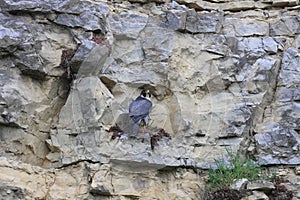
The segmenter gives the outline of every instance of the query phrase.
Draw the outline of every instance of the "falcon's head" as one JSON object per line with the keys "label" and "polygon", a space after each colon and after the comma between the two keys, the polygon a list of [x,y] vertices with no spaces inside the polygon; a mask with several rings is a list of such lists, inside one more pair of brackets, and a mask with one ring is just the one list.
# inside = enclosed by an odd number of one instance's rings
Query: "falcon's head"
{"label": "falcon's head", "polygon": [[140,96],[149,100],[150,100],[151,96],[151,94],[149,90],[147,89],[148,90],[143,89],[140,95]]}

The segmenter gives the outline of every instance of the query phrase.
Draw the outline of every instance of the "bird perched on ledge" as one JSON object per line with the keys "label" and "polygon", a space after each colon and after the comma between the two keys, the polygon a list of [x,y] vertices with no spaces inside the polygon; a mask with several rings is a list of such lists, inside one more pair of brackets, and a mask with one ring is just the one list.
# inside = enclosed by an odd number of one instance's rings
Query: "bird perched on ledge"
{"label": "bird perched on ledge", "polygon": [[151,96],[151,94],[149,90],[142,90],[141,94],[130,104],[129,109],[129,115],[130,117],[133,121],[135,125],[142,126],[146,126],[148,123],[148,118],[149,114],[151,111],[152,107],[152,103],[150,98]]}

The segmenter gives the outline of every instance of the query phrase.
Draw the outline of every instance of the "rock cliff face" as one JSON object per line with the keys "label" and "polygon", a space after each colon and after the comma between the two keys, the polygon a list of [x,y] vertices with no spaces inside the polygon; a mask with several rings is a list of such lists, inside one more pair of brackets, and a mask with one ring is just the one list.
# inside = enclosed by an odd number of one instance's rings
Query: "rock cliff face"
{"label": "rock cliff face", "polygon": [[[184,0],[173,1],[159,0],[102,1],[98,0],[30,0],[26,1],[0,0],[0,156],[0,194],[7,199],[100,199],[202,199],[205,174],[203,170],[213,167],[214,160],[225,154],[227,148],[253,156],[261,165],[300,165],[300,36],[300,8],[296,0],[223,1],[213,0],[208,1]],[[129,103],[140,93],[141,88],[149,88],[153,96],[153,106],[147,133],[140,130],[136,139],[111,139],[112,135],[108,130],[117,123],[126,132]],[[152,135],[162,128],[170,134],[171,138],[161,138],[152,149],[150,144]],[[299,177],[294,177],[292,187],[299,190]]]}

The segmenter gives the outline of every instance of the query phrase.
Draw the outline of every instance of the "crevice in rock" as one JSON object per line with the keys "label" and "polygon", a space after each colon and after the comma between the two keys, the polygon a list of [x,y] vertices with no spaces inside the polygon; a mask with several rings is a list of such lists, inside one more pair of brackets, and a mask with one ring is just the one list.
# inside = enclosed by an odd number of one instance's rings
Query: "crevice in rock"
{"label": "crevice in rock", "polygon": [[83,163],[86,162],[92,164],[98,164],[96,163],[103,164],[99,161],[95,161],[88,159],[80,159],[82,160],[77,160],[67,164],[64,164],[58,167],[55,168],[57,169],[61,169],[72,166],[76,165],[83,162]]}

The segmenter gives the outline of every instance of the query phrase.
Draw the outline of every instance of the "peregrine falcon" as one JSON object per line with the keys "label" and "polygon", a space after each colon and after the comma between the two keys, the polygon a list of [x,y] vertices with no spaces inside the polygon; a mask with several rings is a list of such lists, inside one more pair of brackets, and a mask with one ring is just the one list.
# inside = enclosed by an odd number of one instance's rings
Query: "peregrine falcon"
{"label": "peregrine falcon", "polygon": [[148,116],[152,108],[152,103],[150,99],[151,95],[149,90],[142,90],[141,94],[130,104],[129,109],[129,115],[131,119],[132,119],[134,123],[140,126],[146,126],[148,122]]}

